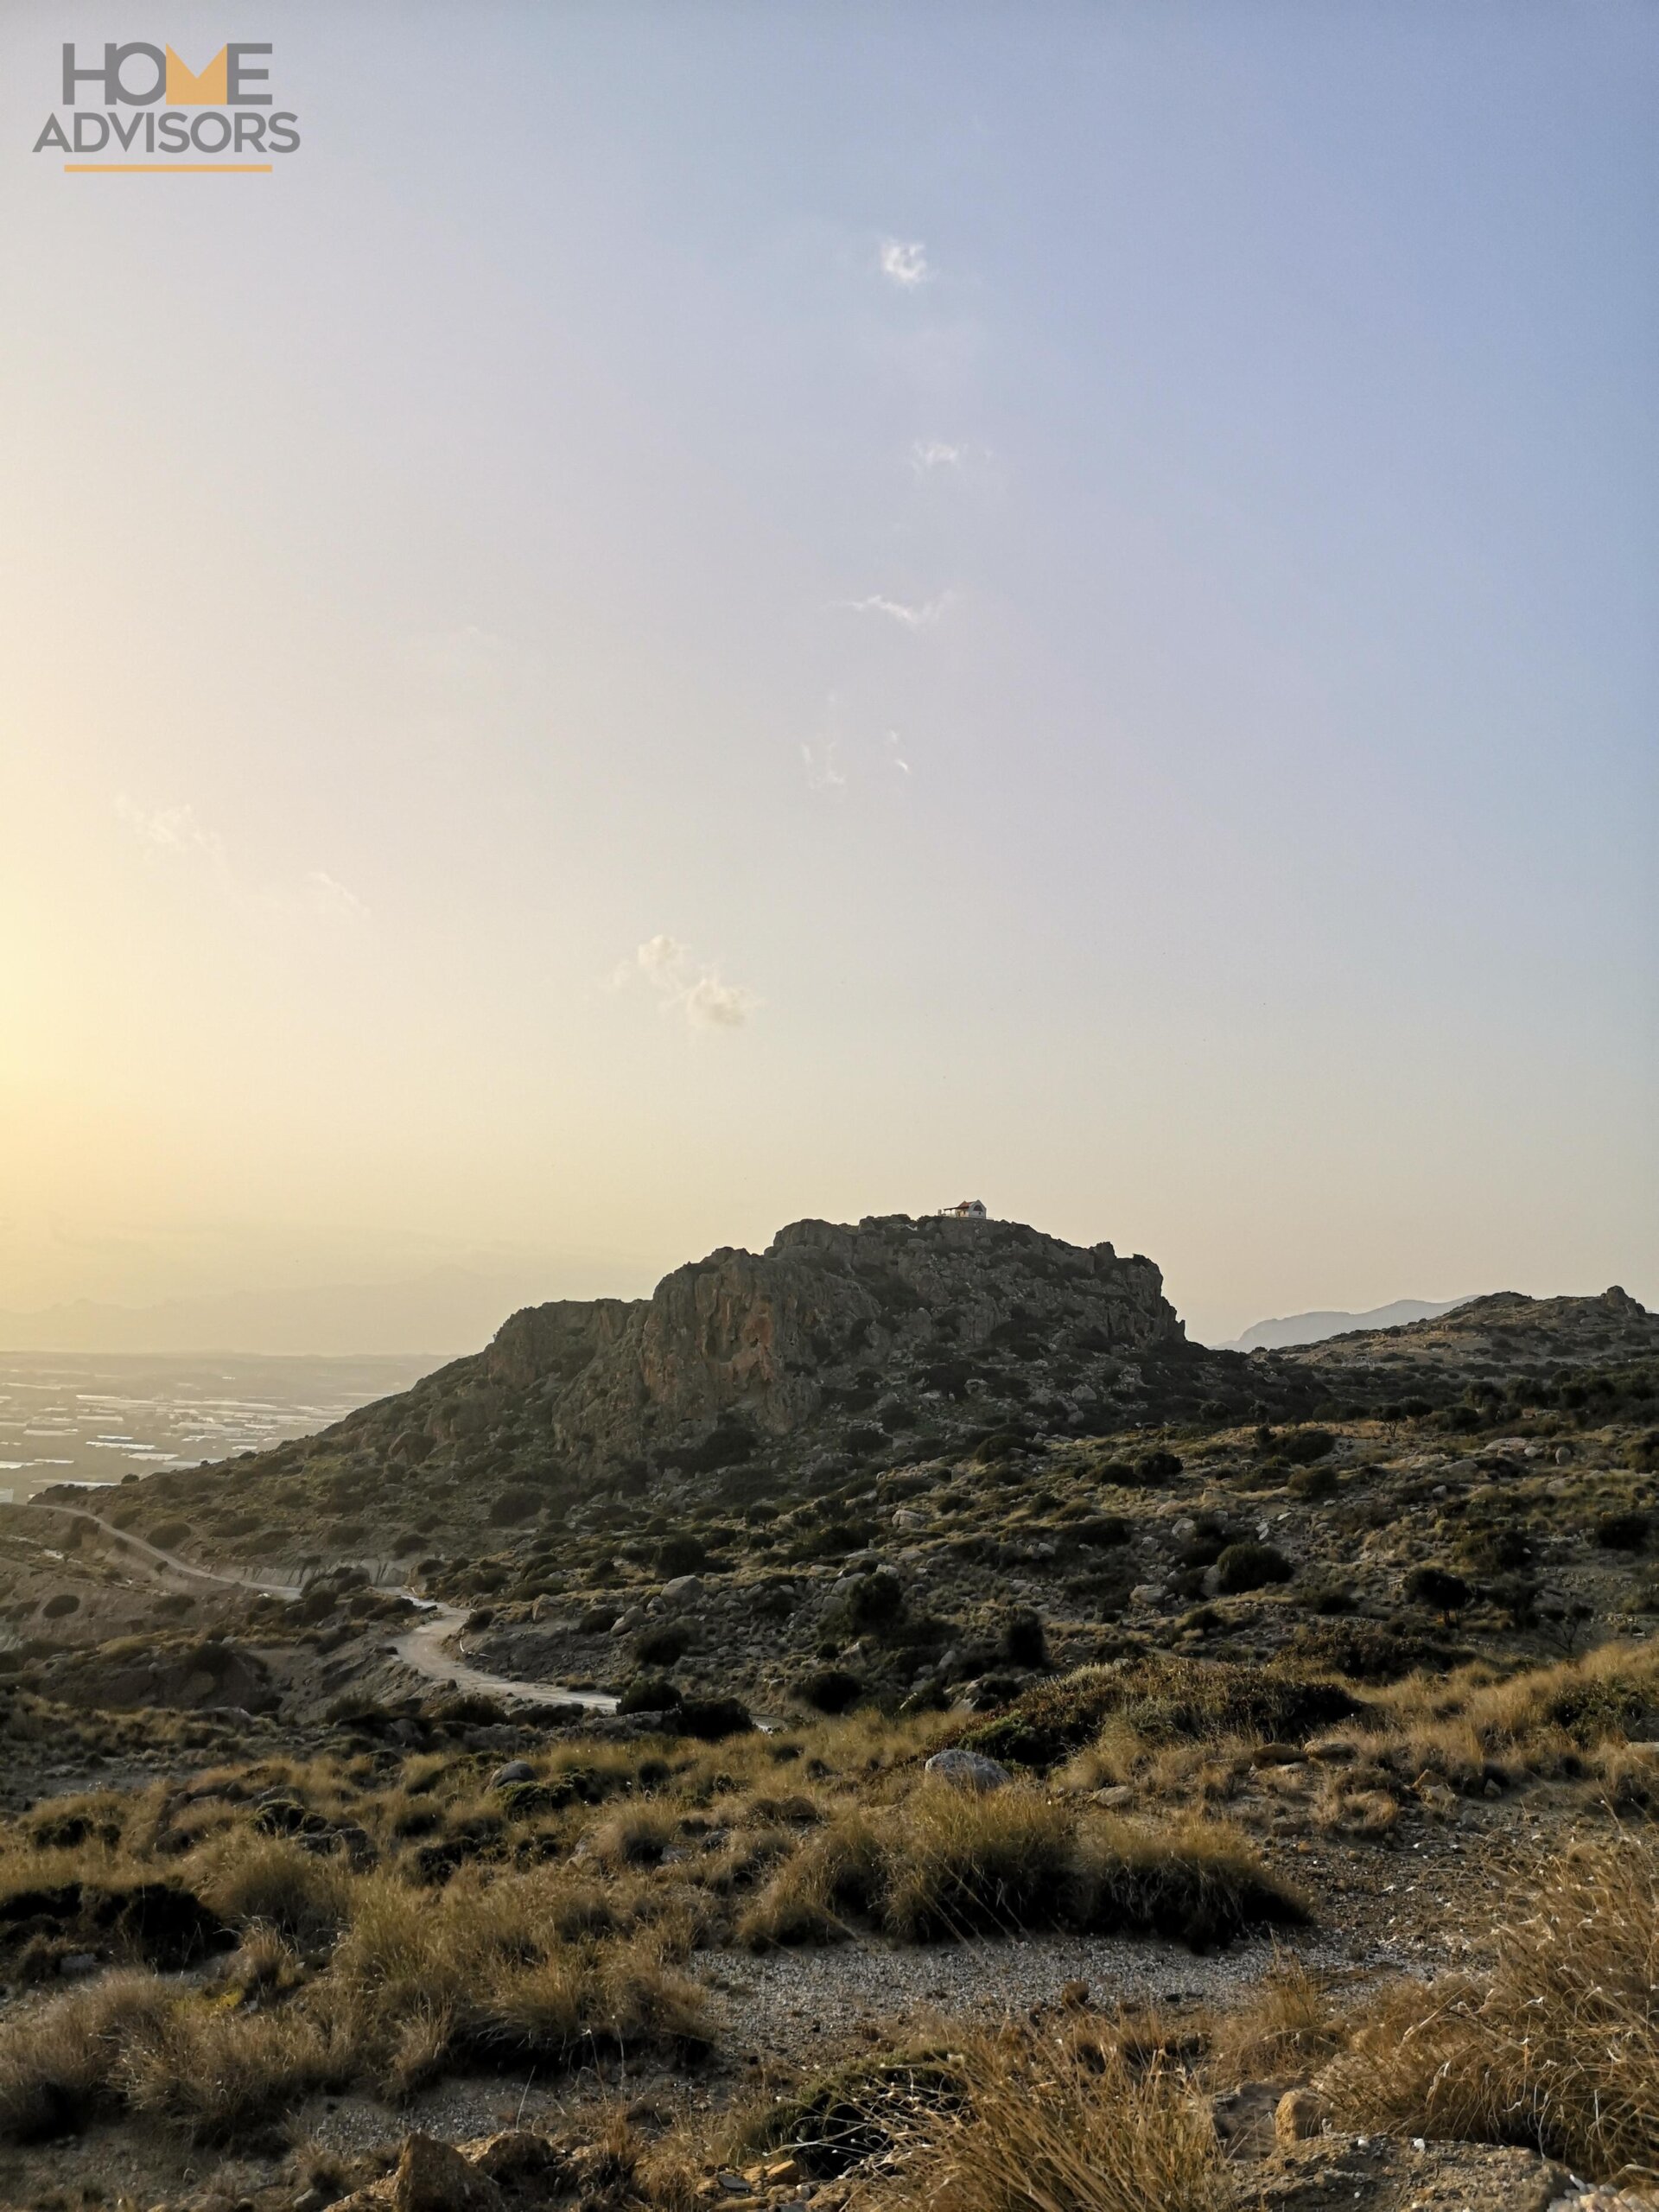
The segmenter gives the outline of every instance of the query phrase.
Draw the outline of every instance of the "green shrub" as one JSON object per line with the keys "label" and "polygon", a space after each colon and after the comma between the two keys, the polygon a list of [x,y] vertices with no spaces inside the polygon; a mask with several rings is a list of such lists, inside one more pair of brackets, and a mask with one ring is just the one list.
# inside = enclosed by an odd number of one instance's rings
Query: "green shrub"
{"label": "green shrub", "polygon": [[1293,1465],[1307,1465],[1328,1457],[1333,1449],[1337,1440],[1332,1432],[1323,1427],[1311,1427],[1282,1432],[1277,1440],[1276,1447],[1279,1455]]}
{"label": "green shrub", "polygon": [[1335,1469],[1326,1465],[1313,1465],[1296,1468],[1288,1477],[1286,1487],[1292,1495],[1310,1502],[1322,1501],[1335,1495],[1338,1488],[1338,1478]]}
{"label": "green shrub", "polygon": [[1131,1535],[1130,1524],[1122,1516],[1100,1514],[1087,1516],[1069,1527],[1065,1533],[1076,1541],[1099,1548],[1109,1548],[1122,1546],[1128,1541]]}
{"label": "green shrub", "polygon": [[804,1680],[799,1691],[804,1701],[819,1712],[833,1715],[847,1713],[865,1694],[865,1685],[861,1678],[848,1670],[830,1665],[814,1670]]}
{"label": "green shrub", "polygon": [[882,1567],[865,1574],[849,1577],[845,1585],[837,1591],[834,1610],[839,1624],[853,1634],[890,1628],[898,1622],[905,1611],[905,1593],[898,1575],[892,1568]]}
{"label": "green shrub", "polygon": [[498,1495],[489,1508],[487,1518],[491,1525],[502,1527],[518,1525],[533,1517],[542,1505],[543,1498],[537,1491],[524,1487],[509,1487]]}
{"label": "green shrub", "polygon": [[657,1564],[659,1573],[668,1579],[699,1572],[707,1565],[708,1554],[705,1545],[698,1536],[688,1531],[680,1531],[664,1538],[657,1548]]}
{"label": "green shrub", "polygon": [[1595,1533],[1597,1543],[1604,1548],[1634,1552],[1645,1548],[1650,1531],[1650,1520],[1647,1513],[1636,1510],[1612,1511],[1602,1516],[1597,1522]]}
{"label": "green shrub", "polygon": [[675,1733],[711,1742],[752,1732],[756,1726],[747,1707],[736,1698],[697,1698],[682,1697],[670,1716],[670,1726]]}
{"label": "green shrub", "polygon": [[1028,1609],[1014,1612],[1005,1623],[1001,1639],[1001,1655],[1009,1664],[1029,1669],[1046,1667],[1048,1656],[1045,1626],[1041,1616]]}
{"label": "green shrub", "polygon": [[1275,1547],[1252,1540],[1227,1545],[1215,1562],[1218,1590],[1224,1594],[1236,1595],[1289,1580],[1294,1571],[1288,1560]]}
{"label": "green shrub", "polygon": [[668,1713],[682,1703],[681,1692],[672,1681],[663,1676],[639,1676],[625,1688],[618,1701],[617,1711],[624,1716],[643,1713]]}
{"label": "green shrub", "polygon": [[1442,1612],[1459,1611],[1468,1603],[1471,1591],[1462,1577],[1443,1567],[1429,1563],[1413,1568],[1406,1577],[1404,1587],[1408,1599]]}
{"label": "green shrub", "polygon": [[691,1640],[689,1631],[681,1625],[665,1624],[649,1628],[636,1638],[633,1648],[635,1658],[642,1666],[661,1668],[676,1664],[690,1647]]}

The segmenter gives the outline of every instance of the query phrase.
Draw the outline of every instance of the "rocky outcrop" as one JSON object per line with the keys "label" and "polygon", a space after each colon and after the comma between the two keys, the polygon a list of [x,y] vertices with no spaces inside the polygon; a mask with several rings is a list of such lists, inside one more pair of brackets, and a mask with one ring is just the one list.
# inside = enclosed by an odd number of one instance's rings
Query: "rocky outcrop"
{"label": "rocky outcrop", "polygon": [[708,1428],[737,1415],[760,1435],[787,1436],[813,1418],[838,1380],[868,1364],[886,1368],[897,1348],[957,1361],[996,1344],[1046,1344],[1065,1334],[1096,1353],[1130,1354],[1183,1343],[1183,1325],[1163,1296],[1160,1271],[1145,1257],[1120,1258],[1109,1243],[1079,1249],[1017,1224],[899,1217],[868,1217],[855,1228],[810,1219],[790,1225],[760,1254],[727,1248],[672,1272],[648,1301],[561,1302],[513,1315],[482,1357],[485,1379],[516,1389],[537,1389],[546,1402],[555,1445],[572,1452],[637,1452],[683,1428]]}

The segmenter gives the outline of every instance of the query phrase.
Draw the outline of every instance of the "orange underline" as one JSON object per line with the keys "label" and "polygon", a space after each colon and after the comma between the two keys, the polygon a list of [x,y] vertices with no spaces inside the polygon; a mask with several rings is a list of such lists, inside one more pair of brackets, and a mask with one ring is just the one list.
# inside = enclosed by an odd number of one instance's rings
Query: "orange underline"
{"label": "orange underline", "polygon": [[63,165],[65,173],[270,173],[274,165],[269,162],[241,164],[182,163],[67,163]]}

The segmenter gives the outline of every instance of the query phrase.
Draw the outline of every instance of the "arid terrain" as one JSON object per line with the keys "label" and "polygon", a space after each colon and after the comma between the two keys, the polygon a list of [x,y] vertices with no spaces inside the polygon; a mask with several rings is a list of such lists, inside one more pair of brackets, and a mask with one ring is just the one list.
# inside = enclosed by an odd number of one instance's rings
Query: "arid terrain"
{"label": "arid terrain", "polygon": [[1485,1296],[1411,1325],[1245,1356],[1189,1344],[1151,1261],[1065,1245],[1014,1224],[891,1218],[786,1229],[764,1255],[723,1251],[669,1276],[651,1300],[538,1306],[512,1317],[488,1348],[307,1440],[0,1513],[0,2202],[21,2206],[495,2208],[772,2202],[1077,2212],[1159,2207],[1438,2208],[1659,2202],[1659,1320],[1628,1297]]}

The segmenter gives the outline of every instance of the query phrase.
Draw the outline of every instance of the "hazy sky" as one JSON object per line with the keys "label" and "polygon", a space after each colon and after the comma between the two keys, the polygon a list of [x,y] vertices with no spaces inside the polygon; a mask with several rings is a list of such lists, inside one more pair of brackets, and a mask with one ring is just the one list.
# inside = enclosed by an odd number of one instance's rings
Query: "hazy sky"
{"label": "hazy sky", "polygon": [[[390,1279],[460,1260],[554,1295],[647,1288],[668,1266],[802,1216],[922,1211],[967,1194],[1065,1236],[1151,1253],[1197,1335],[1228,1336],[1260,1314],[1503,1287],[1659,1294],[1659,776],[1655,758],[1659,11],[1643,4],[942,4],[238,5],[10,0],[0,22],[0,1307]],[[269,176],[73,176],[35,143],[70,38],[167,41],[197,67],[227,37],[272,41],[272,86],[304,140]]]}

